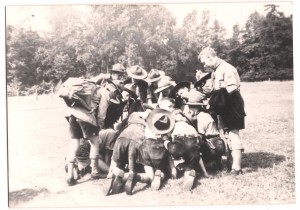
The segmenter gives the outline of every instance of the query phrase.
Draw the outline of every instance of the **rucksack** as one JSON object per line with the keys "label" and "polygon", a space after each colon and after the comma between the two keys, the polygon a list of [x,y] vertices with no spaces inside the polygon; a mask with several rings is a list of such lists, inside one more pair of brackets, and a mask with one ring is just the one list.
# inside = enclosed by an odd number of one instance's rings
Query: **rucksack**
{"label": "rucksack", "polygon": [[58,92],[59,97],[63,98],[67,105],[67,106],[71,107],[75,105],[78,106],[82,107],[88,110],[88,111],[92,111],[96,108],[92,106],[92,97],[97,89],[100,87],[95,83],[86,79],[70,77],[64,82],[59,90],[59,94]]}

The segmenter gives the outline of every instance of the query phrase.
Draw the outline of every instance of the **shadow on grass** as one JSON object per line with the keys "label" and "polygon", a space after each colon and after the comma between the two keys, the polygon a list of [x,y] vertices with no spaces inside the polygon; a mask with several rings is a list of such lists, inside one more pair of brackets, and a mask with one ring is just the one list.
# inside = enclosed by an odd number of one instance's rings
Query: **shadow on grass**
{"label": "shadow on grass", "polygon": [[272,168],[273,166],[285,161],[286,157],[282,155],[272,154],[274,153],[262,152],[256,152],[252,153],[247,153],[243,154],[242,167],[243,168],[249,168],[251,172],[252,171],[256,171],[260,168]]}
{"label": "shadow on grass", "polygon": [[10,192],[9,195],[9,203],[12,207],[22,202],[26,202],[31,200],[35,198],[37,196],[42,193],[49,193],[49,191],[45,188],[42,188],[38,189],[24,189],[16,191]]}

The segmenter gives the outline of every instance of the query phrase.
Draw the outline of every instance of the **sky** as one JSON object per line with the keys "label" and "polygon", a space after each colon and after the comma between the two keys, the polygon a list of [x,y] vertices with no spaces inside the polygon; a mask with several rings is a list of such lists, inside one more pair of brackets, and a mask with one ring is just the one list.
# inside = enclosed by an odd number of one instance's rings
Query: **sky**
{"label": "sky", "polygon": [[[244,25],[250,14],[256,11],[262,14],[266,14],[266,11],[264,11],[264,5],[274,3],[279,6],[277,10],[284,13],[287,17],[292,14],[292,2],[267,2],[259,3],[262,2],[248,3],[243,2],[221,3],[173,3],[176,1],[172,1],[172,3],[165,4],[161,4],[164,6],[171,12],[176,19],[178,27],[182,26],[183,19],[186,15],[194,10],[194,9],[198,11],[199,17],[204,9],[211,11],[211,17],[216,19],[220,21],[226,29],[228,37],[232,32],[233,25],[237,24]],[[49,4],[45,4],[41,6],[32,6],[35,4],[23,6],[22,5],[12,6],[6,6],[6,24],[10,24],[18,26],[26,26],[31,27],[32,30],[36,30],[45,33],[50,30],[48,22],[50,18],[47,18],[50,13]],[[77,5],[78,10],[81,10],[85,8]],[[119,3],[123,1],[118,1]]]}
{"label": "sky", "polygon": [[[209,3],[187,4],[167,4],[166,6],[169,10],[173,12],[174,16],[176,16],[178,24],[181,26],[184,18],[187,14],[194,10],[198,11],[198,14],[201,14],[203,10],[207,9],[211,12],[211,16],[216,19],[223,23],[223,25],[227,30],[231,30],[233,25],[237,24],[244,25],[248,18],[250,14],[256,11],[262,14],[266,14],[264,5],[271,4],[270,2],[258,3],[244,3],[238,2],[240,3]],[[279,6],[277,9],[281,12],[284,12],[285,15],[288,16],[292,14],[292,6],[291,2],[276,2],[275,4]]]}

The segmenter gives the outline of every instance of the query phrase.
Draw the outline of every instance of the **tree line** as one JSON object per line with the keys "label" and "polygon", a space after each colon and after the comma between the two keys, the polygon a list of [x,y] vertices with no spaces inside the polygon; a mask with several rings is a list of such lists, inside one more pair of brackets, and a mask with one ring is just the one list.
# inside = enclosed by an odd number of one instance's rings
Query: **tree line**
{"label": "tree line", "polygon": [[52,11],[51,22],[51,30],[46,36],[42,36],[36,31],[10,25],[6,25],[6,67],[8,92],[20,91],[25,94],[29,94],[38,87],[40,92],[44,93],[56,87],[69,77],[90,77],[101,73],[105,73],[118,61],[125,66],[136,65],[141,65],[147,70],[154,68],[164,71],[176,81],[184,80],[195,81],[196,70],[205,70],[205,67],[196,58],[203,47],[209,46],[213,47],[221,58],[234,65],[238,70],[243,81],[280,80],[293,80],[293,15],[287,17],[273,5],[264,5],[268,11],[266,15],[262,15],[257,12],[251,14],[244,26],[234,25],[231,38],[226,38],[226,30],[220,21],[213,18],[207,9],[199,15],[195,9],[184,18],[182,27],[176,26],[176,19],[165,7],[158,5],[89,5],[87,10],[80,13],[71,7],[61,6]]}

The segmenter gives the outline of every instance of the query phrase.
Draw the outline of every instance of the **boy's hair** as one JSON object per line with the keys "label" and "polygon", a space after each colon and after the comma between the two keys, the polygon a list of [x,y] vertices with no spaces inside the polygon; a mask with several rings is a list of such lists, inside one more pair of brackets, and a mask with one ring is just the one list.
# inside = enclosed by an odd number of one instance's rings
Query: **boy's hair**
{"label": "boy's hair", "polygon": [[167,97],[164,97],[164,99],[163,97],[158,105],[160,106],[162,103],[166,102],[170,102],[175,105],[175,99]]}

